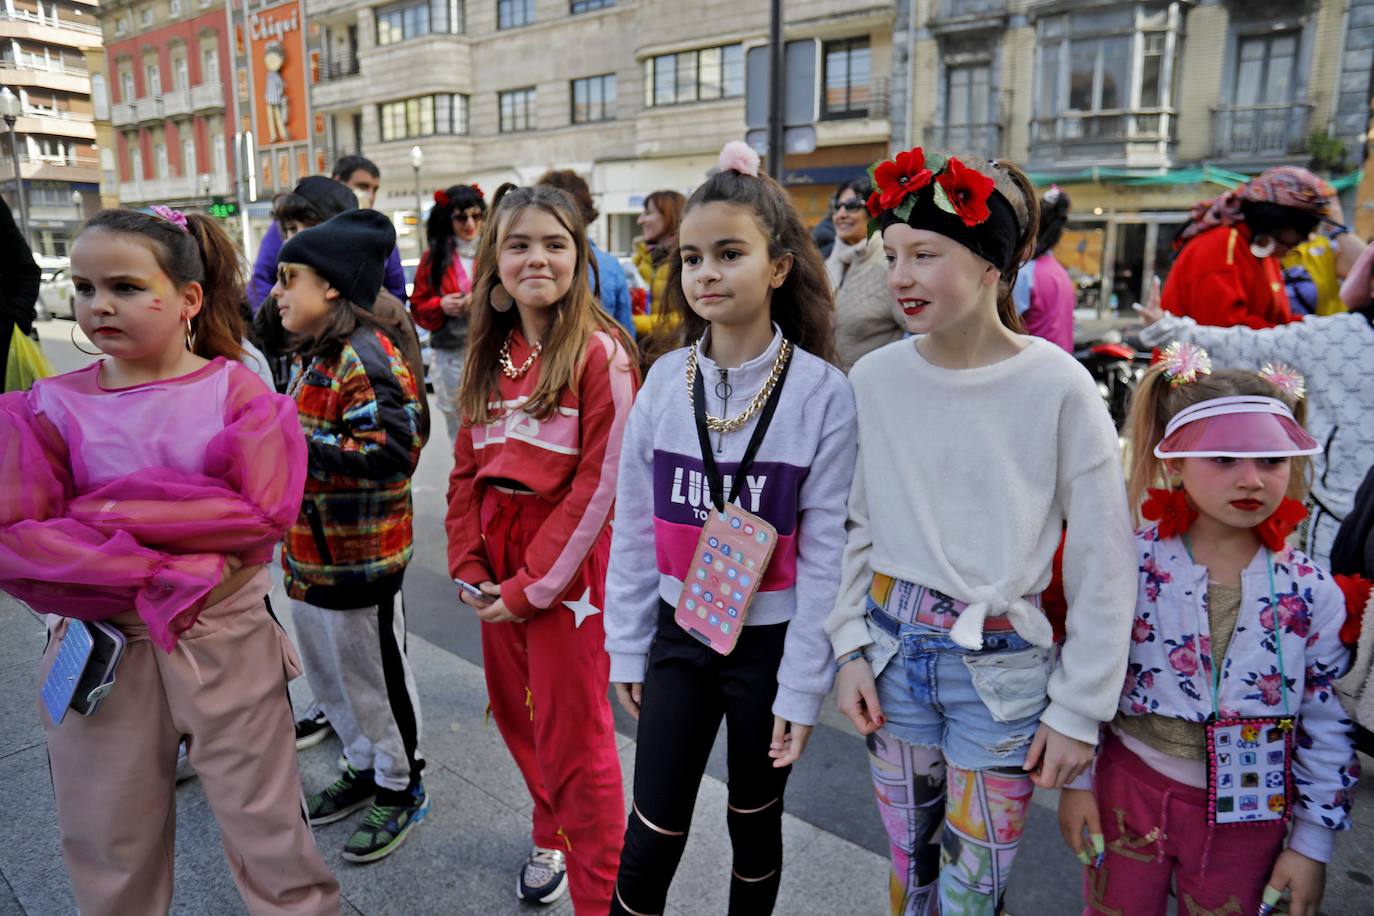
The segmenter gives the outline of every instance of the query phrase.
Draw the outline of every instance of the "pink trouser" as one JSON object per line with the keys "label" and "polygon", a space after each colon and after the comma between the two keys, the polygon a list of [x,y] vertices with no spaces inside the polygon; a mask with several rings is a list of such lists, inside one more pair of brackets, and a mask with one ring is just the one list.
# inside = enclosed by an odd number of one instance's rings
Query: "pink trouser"
{"label": "pink trouser", "polygon": [[[207,609],[170,655],[154,646],[132,614],[113,620],[129,638],[112,691],[89,718],[69,710],[60,726],[52,727],[40,700],[39,714],[45,725],[63,854],[82,916],[165,914],[171,905],[176,801],[174,780],[178,743],[186,735],[189,754],[219,825],[230,870],[250,914],[339,914],[340,889],[317,849],[303,814],[287,681],[301,672],[294,650],[263,602],[272,582],[265,568],[237,593]],[[54,652],[68,622],[57,625],[43,658]]]}
{"label": "pink trouser", "polygon": [[1257,911],[1265,884],[1283,845],[1286,831],[1282,823],[1207,828],[1207,790],[1182,784],[1155,771],[1109,733],[1097,764],[1094,789],[1106,843],[1106,855],[1101,868],[1085,870],[1084,913],[1114,916],[1163,916],[1167,911],[1171,876],[1176,885],[1180,914],[1252,914]]}

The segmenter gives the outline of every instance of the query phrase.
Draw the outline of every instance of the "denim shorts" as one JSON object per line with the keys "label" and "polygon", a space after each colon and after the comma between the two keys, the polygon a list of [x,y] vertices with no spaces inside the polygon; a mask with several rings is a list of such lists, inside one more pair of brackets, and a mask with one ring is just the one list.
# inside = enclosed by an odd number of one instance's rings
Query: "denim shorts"
{"label": "denim shorts", "polygon": [[900,642],[899,651],[877,679],[878,699],[886,722],[881,732],[906,743],[941,749],[946,759],[958,768],[973,770],[1021,766],[1048,701],[1047,687],[1054,659],[1053,649],[1036,647],[1015,633],[984,633],[982,650],[965,649],[952,641],[947,630],[916,623],[903,623],[885,613],[870,597],[868,604],[869,619]]}

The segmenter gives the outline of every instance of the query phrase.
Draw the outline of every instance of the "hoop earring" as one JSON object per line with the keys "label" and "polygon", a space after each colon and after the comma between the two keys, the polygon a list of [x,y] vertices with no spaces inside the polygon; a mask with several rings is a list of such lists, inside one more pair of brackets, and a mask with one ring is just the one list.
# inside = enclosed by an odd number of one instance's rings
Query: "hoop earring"
{"label": "hoop earring", "polygon": [[80,346],[75,337],[75,332],[77,325],[73,322],[69,335],[73,346],[80,352],[87,355],[96,356],[101,356],[105,355],[103,351],[97,350],[93,352],[86,350]]}
{"label": "hoop earring", "polygon": [[498,312],[505,312],[509,310],[514,303],[512,298],[507,290],[501,285],[497,285],[490,293],[489,298],[491,306]]}
{"label": "hoop earring", "polygon": [[189,317],[185,319],[186,323],[186,347],[188,351],[194,351],[194,346],[195,336],[192,330],[191,318]]}

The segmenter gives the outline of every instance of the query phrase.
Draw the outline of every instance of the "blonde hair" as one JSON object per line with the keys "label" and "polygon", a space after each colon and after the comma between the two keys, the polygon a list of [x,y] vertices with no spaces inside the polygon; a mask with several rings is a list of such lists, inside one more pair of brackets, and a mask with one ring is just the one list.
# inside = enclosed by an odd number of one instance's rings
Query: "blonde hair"
{"label": "blonde hair", "polygon": [[[1164,366],[1158,363],[1143,376],[1133,395],[1126,424],[1132,451],[1128,479],[1128,499],[1138,521],[1140,508],[1149,487],[1168,485],[1163,461],[1154,455],[1154,449],[1163,438],[1166,425],[1178,412],[1197,403],[1226,396],[1251,395],[1275,398],[1288,405],[1299,423],[1304,425],[1305,411],[1302,402],[1286,395],[1273,384],[1256,373],[1238,369],[1225,369],[1201,376],[1194,382],[1174,385],[1164,373]],[[1288,496],[1303,499],[1307,493],[1309,461],[1305,456],[1292,457]]]}
{"label": "blonde hair", "polygon": [[491,295],[501,284],[498,261],[501,248],[520,215],[533,207],[551,215],[572,237],[576,256],[573,275],[567,295],[553,307],[553,319],[542,340],[537,384],[520,410],[537,419],[546,419],[555,413],[561,393],[579,385],[582,358],[590,338],[597,330],[610,334],[624,347],[632,365],[637,361],[635,346],[621,326],[607,314],[592,292],[587,272],[594,269],[580,209],[566,193],[549,185],[523,189],[507,182],[495,192],[491,219],[484,225],[474,266],[475,277],[470,308],[469,343],[458,399],[460,413],[466,425],[492,420],[491,402],[498,399],[501,374],[499,353],[507,337],[521,322],[515,306],[501,313],[491,305]]}

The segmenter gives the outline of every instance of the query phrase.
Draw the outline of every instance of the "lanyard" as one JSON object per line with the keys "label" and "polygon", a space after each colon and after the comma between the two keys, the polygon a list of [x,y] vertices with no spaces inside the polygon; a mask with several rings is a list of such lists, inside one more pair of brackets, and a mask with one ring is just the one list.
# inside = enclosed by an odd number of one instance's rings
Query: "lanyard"
{"label": "lanyard", "polygon": [[713,505],[717,511],[723,511],[726,502],[736,502],[746,474],[752,464],[776,409],[793,354],[789,351],[785,359],[778,378],[765,404],[733,478],[728,500],[724,496],[723,478],[718,469],[710,443],[706,424],[704,371],[697,371],[694,380],[694,405],[695,423],[705,470]]}
{"label": "lanyard", "polygon": [[[1274,575],[1273,553],[1266,549],[1266,562],[1271,599],[1272,625],[1271,631],[1275,640],[1279,679],[1279,687],[1285,718],[1291,718],[1288,699],[1280,627],[1280,609],[1277,599]],[[1219,694],[1220,682],[1223,665],[1217,665],[1209,650],[1205,667],[1209,678],[1214,718],[1220,719],[1219,704]],[[1185,535],[1182,539],[1191,561],[1193,557],[1190,538]],[[1198,655],[1202,658],[1200,638],[1202,630],[1200,613],[1197,620],[1199,637]],[[1210,634],[1210,619],[1208,630]]]}

